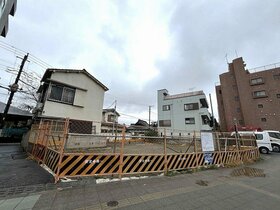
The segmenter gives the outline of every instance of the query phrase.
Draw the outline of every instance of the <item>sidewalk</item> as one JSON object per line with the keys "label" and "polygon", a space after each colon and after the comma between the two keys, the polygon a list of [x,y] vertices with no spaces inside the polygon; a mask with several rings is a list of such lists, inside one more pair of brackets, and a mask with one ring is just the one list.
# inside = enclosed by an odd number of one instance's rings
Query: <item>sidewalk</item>
{"label": "sidewalk", "polygon": [[91,179],[78,184],[73,183],[66,186],[56,186],[51,190],[27,193],[23,196],[18,195],[6,197],[0,201],[0,210],[19,209],[102,209],[209,209],[278,209],[280,201],[280,153],[275,153],[262,156],[263,160],[249,166],[250,168],[263,169],[261,170],[255,170],[251,175],[258,175],[255,171],[263,171],[265,176],[256,177],[240,176],[236,172],[233,177],[232,172],[237,170],[237,168],[224,168],[202,171],[194,173],[171,176],[160,176],[126,181],[122,181],[100,184],[95,184]]}

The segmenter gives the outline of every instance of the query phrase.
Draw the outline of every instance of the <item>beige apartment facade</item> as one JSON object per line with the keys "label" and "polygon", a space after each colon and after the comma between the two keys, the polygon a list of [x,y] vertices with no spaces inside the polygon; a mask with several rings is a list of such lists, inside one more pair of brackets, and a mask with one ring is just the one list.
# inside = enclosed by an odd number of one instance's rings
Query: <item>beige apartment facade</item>
{"label": "beige apartment facade", "polygon": [[241,57],[235,59],[230,63],[228,65],[228,72],[224,73],[220,75],[220,85],[216,86],[216,91],[218,108],[220,125],[222,131],[228,131],[233,130],[235,124],[240,129],[246,130],[251,129],[274,130],[280,130],[280,65],[276,64],[261,67],[250,70],[245,69],[246,64]]}

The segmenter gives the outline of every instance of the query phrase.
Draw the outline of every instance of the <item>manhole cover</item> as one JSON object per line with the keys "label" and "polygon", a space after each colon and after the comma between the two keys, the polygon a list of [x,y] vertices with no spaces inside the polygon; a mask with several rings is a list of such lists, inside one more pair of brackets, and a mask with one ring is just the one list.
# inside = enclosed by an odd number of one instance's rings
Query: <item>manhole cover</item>
{"label": "manhole cover", "polygon": [[201,180],[197,180],[199,181],[196,181],[196,185],[197,184],[201,186],[208,186],[208,181]]}
{"label": "manhole cover", "polygon": [[114,207],[118,205],[118,201],[109,201],[108,203],[107,201],[107,206],[112,207]]}
{"label": "manhole cover", "polygon": [[240,176],[257,177],[265,177],[264,171],[265,170],[261,169],[246,167],[242,167],[244,168],[235,169],[232,171],[231,176]]}

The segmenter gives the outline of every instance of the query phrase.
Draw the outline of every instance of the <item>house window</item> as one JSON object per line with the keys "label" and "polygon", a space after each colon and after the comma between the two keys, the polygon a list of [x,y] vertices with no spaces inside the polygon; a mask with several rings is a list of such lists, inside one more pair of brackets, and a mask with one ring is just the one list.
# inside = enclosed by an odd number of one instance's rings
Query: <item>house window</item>
{"label": "house window", "polygon": [[260,77],[260,78],[251,79],[250,82],[251,85],[255,85],[262,84],[264,83],[264,79]]}
{"label": "house window", "polygon": [[276,97],[279,98],[280,98],[280,94],[276,94]]}
{"label": "house window", "polygon": [[263,122],[266,122],[268,120],[265,118],[261,118],[262,123]]}
{"label": "house window", "polygon": [[192,110],[198,110],[199,108],[199,107],[198,103],[191,103],[189,104],[184,104],[184,109],[185,111]]}
{"label": "house window", "polygon": [[115,115],[108,115],[108,122],[114,122],[115,118]]}
{"label": "house window", "polygon": [[258,108],[263,108],[263,104],[258,104]]}
{"label": "house window", "polygon": [[254,98],[258,98],[267,97],[266,92],[267,91],[263,90],[261,91],[255,91],[253,92],[253,96]]}
{"label": "house window", "polygon": [[162,127],[171,127],[171,120],[159,120],[159,126]]}
{"label": "house window", "polygon": [[162,109],[164,110],[162,111],[169,111],[170,109],[170,105],[163,105]]}
{"label": "house window", "polygon": [[241,110],[239,106],[236,110],[238,114],[239,113],[240,113]]}
{"label": "house window", "polygon": [[201,115],[202,123],[204,125],[208,124],[210,120],[208,116],[206,115]]}
{"label": "house window", "polygon": [[75,93],[75,89],[53,84],[52,86],[51,84],[51,89],[49,97],[49,99],[62,102],[64,103],[73,104],[74,100]]}
{"label": "house window", "polygon": [[185,124],[195,124],[195,118],[185,118]]}
{"label": "house window", "polygon": [[239,101],[239,96],[235,96],[234,99],[235,97],[235,101]]}

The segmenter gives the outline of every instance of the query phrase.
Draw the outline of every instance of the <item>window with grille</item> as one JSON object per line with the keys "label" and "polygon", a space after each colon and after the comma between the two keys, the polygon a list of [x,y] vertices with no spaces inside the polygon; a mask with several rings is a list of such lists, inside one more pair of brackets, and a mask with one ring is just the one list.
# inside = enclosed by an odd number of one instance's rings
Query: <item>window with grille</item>
{"label": "window with grille", "polygon": [[162,109],[164,110],[162,111],[169,111],[170,109],[170,105],[163,105]]}
{"label": "window with grille", "polygon": [[264,79],[260,77],[261,78],[255,78],[250,80],[250,84],[253,85],[263,84],[264,83]]}
{"label": "window with grille", "polygon": [[51,90],[49,95],[49,99],[69,104],[73,104],[75,95],[75,89],[59,85],[52,84],[51,86]]}
{"label": "window with grille", "polygon": [[185,118],[185,124],[195,124],[195,118]]}
{"label": "window with grille", "polygon": [[184,104],[184,109],[185,111],[192,110],[198,110],[199,108],[199,107],[198,103],[190,103],[188,104]]}
{"label": "window with grille", "polygon": [[253,93],[253,97],[256,98],[267,97],[266,91],[264,90],[260,91],[254,91]]}

